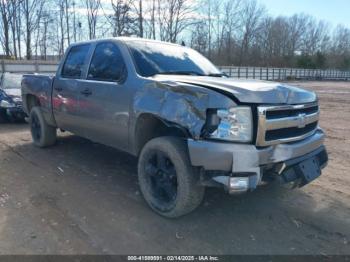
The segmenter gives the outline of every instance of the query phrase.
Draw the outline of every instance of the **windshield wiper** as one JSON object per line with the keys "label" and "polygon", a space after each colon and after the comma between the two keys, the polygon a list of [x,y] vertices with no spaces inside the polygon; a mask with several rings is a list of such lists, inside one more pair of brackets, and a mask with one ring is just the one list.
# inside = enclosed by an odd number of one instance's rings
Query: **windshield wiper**
{"label": "windshield wiper", "polygon": [[224,73],[213,73],[205,74],[194,71],[166,71],[162,72],[159,72],[154,75],[160,74],[163,75],[184,75],[201,76],[220,77],[228,77],[228,75]]}
{"label": "windshield wiper", "polygon": [[211,74],[207,74],[206,76],[215,77],[227,77],[229,76],[225,73],[209,73]]}
{"label": "windshield wiper", "polygon": [[169,72],[165,71],[163,72],[159,72],[154,75],[160,74],[165,75],[190,75],[201,76],[205,76],[204,74],[194,71],[167,71]]}

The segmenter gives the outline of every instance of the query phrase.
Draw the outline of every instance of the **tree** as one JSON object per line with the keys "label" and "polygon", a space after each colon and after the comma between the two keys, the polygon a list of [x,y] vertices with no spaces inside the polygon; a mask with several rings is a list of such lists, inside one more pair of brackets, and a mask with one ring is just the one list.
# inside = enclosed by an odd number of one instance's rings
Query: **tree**
{"label": "tree", "polygon": [[127,36],[131,35],[136,31],[135,28],[135,23],[137,19],[133,16],[132,12],[132,8],[133,0],[111,0],[111,4],[114,12],[114,14],[112,17],[113,34],[114,37],[119,36]]}
{"label": "tree", "polygon": [[43,0],[24,0],[22,3],[22,11],[24,16],[25,28],[25,35],[26,53],[26,57],[29,61],[32,57],[32,35],[34,31],[38,28],[40,19],[41,19],[42,12],[45,1]]}
{"label": "tree", "polygon": [[242,24],[241,28],[242,28],[241,36],[242,36],[240,52],[239,59],[239,65],[243,65],[247,59],[249,48],[257,34],[260,28],[261,23],[260,23],[265,14],[265,8],[259,5],[256,0],[252,0],[250,1],[246,1],[243,8],[241,12],[241,17],[240,19]]}
{"label": "tree", "polygon": [[98,12],[99,8],[101,5],[101,0],[84,0],[86,9],[87,11],[87,18],[89,33],[89,39],[95,39],[96,37],[96,28],[98,17]]}
{"label": "tree", "polygon": [[159,24],[160,36],[161,40],[176,43],[180,34],[187,27],[194,23],[191,16],[191,12],[193,11],[190,0],[163,0],[162,2],[158,0],[158,20]]}
{"label": "tree", "polygon": [[11,15],[9,5],[6,0],[0,0],[0,11],[2,23],[2,29],[4,33],[3,37],[2,42],[5,52],[6,57],[10,57],[10,43],[9,30],[10,32],[9,23],[10,17]]}

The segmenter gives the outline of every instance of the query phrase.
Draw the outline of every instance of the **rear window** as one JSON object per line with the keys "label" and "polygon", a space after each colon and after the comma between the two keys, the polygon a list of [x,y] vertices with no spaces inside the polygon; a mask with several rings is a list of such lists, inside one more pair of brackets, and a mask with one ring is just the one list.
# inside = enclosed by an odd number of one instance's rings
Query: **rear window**
{"label": "rear window", "polygon": [[71,48],[64,64],[62,72],[62,76],[68,78],[80,78],[81,76],[85,61],[89,51],[90,45],[80,45]]}
{"label": "rear window", "polygon": [[88,75],[88,79],[104,81],[121,81],[125,77],[126,71],[125,64],[121,53],[119,49],[115,44],[106,42],[108,43],[101,43],[97,45],[95,52],[93,56]]}

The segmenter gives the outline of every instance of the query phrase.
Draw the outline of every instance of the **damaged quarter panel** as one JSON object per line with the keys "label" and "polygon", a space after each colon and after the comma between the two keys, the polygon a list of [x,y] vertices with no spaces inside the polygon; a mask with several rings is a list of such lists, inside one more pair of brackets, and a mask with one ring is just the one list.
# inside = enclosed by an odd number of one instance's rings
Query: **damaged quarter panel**
{"label": "damaged quarter panel", "polygon": [[46,122],[53,126],[57,126],[53,115],[52,108],[52,102],[51,98],[52,94],[52,84],[55,78],[51,76],[41,75],[24,75],[21,83],[22,89],[22,97],[24,110],[29,116],[30,112],[30,108],[33,102],[30,97],[37,99],[40,104],[41,109]]}
{"label": "damaged quarter panel", "polygon": [[133,107],[136,120],[142,113],[149,113],[159,118],[164,121],[186,128],[193,138],[197,139],[200,137],[202,129],[205,123],[207,109],[226,108],[237,105],[230,98],[220,93],[201,87],[189,84],[182,83],[178,83],[174,81],[147,81],[137,92],[134,98],[134,103]]}

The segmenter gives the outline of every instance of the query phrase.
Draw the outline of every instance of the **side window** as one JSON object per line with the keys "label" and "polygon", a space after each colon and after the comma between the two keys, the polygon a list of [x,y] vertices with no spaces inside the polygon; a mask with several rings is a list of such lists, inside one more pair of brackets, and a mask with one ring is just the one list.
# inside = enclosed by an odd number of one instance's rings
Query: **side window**
{"label": "side window", "polygon": [[96,47],[91,63],[88,74],[88,79],[94,80],[105,81],[121,81],[125,76],[126,72],[126,68],[121,53],[119,49],[115,44],[111,43],[99,43]]}
{"label": "side window", "polygon": [[90,45],[79,45],[81,46],[76,46],[71,48],[68,55],[67,56],[62,71],[62,75],[63,77],[72,78],[80,78],[83,69],[84,63],[89,51]]}

